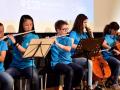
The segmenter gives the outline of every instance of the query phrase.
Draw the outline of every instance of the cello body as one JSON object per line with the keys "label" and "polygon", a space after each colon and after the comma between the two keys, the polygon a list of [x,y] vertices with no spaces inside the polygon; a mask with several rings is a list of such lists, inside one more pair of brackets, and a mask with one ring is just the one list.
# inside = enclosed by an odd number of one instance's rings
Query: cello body
{"label": "cello body", "polygon": [[111,70],[107,62],[108,61],[105,61],[101,54],[98,54],[98,55],[91,57],[93,64],[93,74],[99,79],[105,79],[110,77],[111,75]]}

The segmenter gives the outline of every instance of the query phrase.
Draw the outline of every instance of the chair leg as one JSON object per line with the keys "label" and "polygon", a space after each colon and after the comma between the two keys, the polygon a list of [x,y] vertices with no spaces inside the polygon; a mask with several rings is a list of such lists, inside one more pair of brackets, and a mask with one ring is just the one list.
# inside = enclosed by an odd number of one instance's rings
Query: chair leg
{"label": "chair leg", "polygon": [[14,90],[14,86],[13,84],[13,89],[11,90]]}
{"label": "chair leg", "polygon": [[25,81],[24,89],[23,88],[23,78],[21,78],[20,81],[20,90],[26,90],[27,90],[27,88],[28,80],[26,78]]}
{"label": "chair leg", "polygon": [[44,86],[44,90],[46,90],[47,82],[47,72],[45,75],[45,81]]}
{"label": "chair leg", "polygon": [[27,84],[28,80],[26,78],[25,80],[25,90],[27,90],[27,86],[28,82]]}
{"label": "chair leg", "polygon": [[43,90],[43,77],[44,76],[40,75],[39,76],[41,83],[41,89],[39,90]]}
{"label": "chair leg", "polygon": [[22,79],[20,79],[20,90],[22,90]]}
{"label": "chair leg", "polygon": [[43,76],[41,76],[41,90],[43,90]]}
{"label": "chair leg", "polygon": [[11,90],[15,90],[14,87],[14,82],[13,84],[13,89]]}

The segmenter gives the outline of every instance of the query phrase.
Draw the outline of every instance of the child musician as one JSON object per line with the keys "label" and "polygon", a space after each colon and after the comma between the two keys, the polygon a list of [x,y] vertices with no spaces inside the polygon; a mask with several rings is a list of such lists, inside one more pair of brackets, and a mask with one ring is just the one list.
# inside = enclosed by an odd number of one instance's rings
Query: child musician
{"label": "child musician", "polygon": [[[4,66],[3,67],[4,63],[3,65],[6,55],[6,50],[8,50],[7,44],[2,40],[0,40],[0,82],[2,89],[0,89],[1,90],[13,90],[13,79],[6,71],[5,73]],[[0,39],[2,39],[4,35],[4,27],[2,23],[0,23]]]}
{"label": "child musician", "polygon": [[[51,49],[51,65],[53,69],[53,70],[56,74],[57,75],[63,74],[65,75],[64,80],[64,90],[72,90],[72,86],[77,87],[80,83],[80,81],[83,75],[83,71],[81,67],[80,66],[80,65],[73,63],[72,62],[71,54],[70,52],[72,44],[72,41],[70,37],[64,36],[63,35],[65,35],[67,34],[68,28],[68,24],[67,22],[62,20],[58,20],[55,24],[55,29],[57,33],[57,36],[60,36],[61,35],[63,36],[61,37],[57,37],[55,42],[52,46]],[[72,83],[73,81],[74,82],[73,84],[75,85],[72,85]]]}

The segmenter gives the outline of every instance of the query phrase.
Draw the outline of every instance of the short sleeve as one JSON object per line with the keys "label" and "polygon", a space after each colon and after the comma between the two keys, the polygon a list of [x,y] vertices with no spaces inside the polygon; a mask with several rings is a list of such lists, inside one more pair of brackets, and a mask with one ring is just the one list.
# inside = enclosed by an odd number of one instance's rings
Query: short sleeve
{"label": "short sleeve", "polygon": [[68,46],[72,46],[72,38],[68,37],[66,40],[66,45]]}
{"label": "short sleeve", "polygon": [[1,47],[0,51],[4,51],[8,50],[8,46],[7,46],[6,42],[2,41],[1,43]]}
{"label": "short sleeve", "polygon": [[35,34],[31,35],[30,36],[26,38],[25,37],[23,42],[22,45],[25,49],[26,48],[27,48],[29,44],[32,39],[39,39],[38,35],[33,35]]}
{"label": "short sleeve", "polygon": [[69,37],[73,38],[74,40],[76,37],[76,32],[75,31],[71,31],[69,35]]}

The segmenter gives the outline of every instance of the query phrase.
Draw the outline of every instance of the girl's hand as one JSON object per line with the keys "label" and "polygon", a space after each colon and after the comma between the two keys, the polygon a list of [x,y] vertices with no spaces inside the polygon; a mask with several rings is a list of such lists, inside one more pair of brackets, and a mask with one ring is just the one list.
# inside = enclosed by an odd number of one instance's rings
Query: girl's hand
{"label": "girl's hand", "polygon": [[7,35],[11,40],[13,43],[16,43],[16,41],[13,35],[12,34],[8,34],[10,35]]}
{"label": "girl's hand", "polygon": [[56,38],[54,43],[57,45],[59,44],[57,40]]}
{"label": "girl's hand", "polygon": [[117,54],[115,55],[120,55],[120,51],[116,50],[113,51]]}

